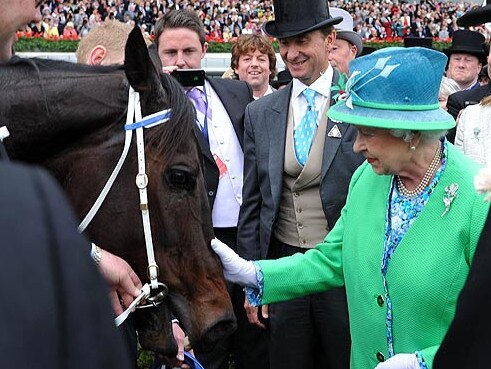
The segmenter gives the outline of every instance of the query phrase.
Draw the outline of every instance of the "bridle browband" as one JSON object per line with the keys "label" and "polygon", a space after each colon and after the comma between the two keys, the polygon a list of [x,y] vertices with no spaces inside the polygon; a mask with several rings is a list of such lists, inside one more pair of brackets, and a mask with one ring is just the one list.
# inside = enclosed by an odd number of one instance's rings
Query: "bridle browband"
{"label": "bridle browband", "polygon": [[[128,108],[126,122],[124,127],[126,131],[123,151],[113,171],[95,202],[87,214],[78,227],[79,232],[82,233],[90,223],[97,213],[111,188],[127,156],[131,143],[133,130],[136,132],[138,165],[138,172],[135,182],[139,192],[140,200],[140,212],[141,210],[148,264],[147,274],[151,284],[146,283],[142,288],[140,294],[121,315],[114,319],[117,327],[124,322],[124,321],[135,308],[143,308],[156,306],[162,303],[168,292],[168,288],[164,283],[158,282],[159,268],[155,260],[150,221],[147,190],[148,178],[146,171],[143,128],[150,128],[164,123],[170,119],[171,113],[171,109],[161,111],[142,118],[140,100],[140,95],[130,86],[129,91]],[[139,305],[144,301],[149,302],[145,305]]]}

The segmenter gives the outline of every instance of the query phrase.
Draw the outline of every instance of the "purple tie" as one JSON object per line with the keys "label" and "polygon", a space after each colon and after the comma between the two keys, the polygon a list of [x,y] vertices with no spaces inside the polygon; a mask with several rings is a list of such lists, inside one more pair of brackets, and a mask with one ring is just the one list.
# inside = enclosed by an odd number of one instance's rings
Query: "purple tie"
{"label": "purple tie", "polygon": [[196,88],[192,88],[186,92],[187,97],[192,101],[197,111],[204,115],[206,115],[206,111],[207,109],[206,104],[203,98],[203,93],[200,89]]}
{"label": "purple tie", "polygon": [[204,92],[198,88],[194,87],[186,92],[187,97],[192,101],[194,105],[197,112],[197,122],[204,137],[208,142],[208,120],[211,120],[211,110],[209,106],[205,101]]}

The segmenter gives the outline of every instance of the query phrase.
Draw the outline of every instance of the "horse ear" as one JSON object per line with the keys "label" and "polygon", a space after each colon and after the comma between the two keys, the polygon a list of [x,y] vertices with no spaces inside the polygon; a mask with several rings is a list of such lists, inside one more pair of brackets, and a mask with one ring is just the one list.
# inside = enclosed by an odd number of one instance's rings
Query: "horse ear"
{"label": "horse ear", "polygon": [[158,71],[162,70],[162,64],[160,58],[158,54],[158,51],[155,43],[152,43],[148,48],[149,55],[155,67]]}
{"label": "horse ear", "polygon": [[153,64],[150,58],[148,50],[141,31],[138,26],[135,26],[129,35],[125,48],[125,61],[124,63],[126,76],[131,86],[138,92],[144,92],[150,90],[152,78],[152,76],[157,74]]}

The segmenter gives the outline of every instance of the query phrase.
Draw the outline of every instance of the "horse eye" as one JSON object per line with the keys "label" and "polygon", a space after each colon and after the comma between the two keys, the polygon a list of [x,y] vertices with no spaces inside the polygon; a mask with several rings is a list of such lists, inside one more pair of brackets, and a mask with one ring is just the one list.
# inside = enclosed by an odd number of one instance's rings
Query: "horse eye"
{"label": "horse eye", "polygon": [[186,183],[187,178],[187,174],[181,171],[172,171],[171,176],[171,181],[174,185],[179,186],[184,186]]}
{"label": "horse eye", "polygon": [[168,182],[171,187],[177,190],[185,190],[191,192],[194,188],[196,180],[195,176],[185,167],[175,167],[169,169],[166,173],[166,177]]}

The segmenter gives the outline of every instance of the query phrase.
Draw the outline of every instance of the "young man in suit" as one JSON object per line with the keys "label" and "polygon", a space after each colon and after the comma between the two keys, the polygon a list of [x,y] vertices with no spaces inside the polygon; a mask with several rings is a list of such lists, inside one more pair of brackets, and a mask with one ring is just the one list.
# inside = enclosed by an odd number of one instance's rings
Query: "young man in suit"
{"label": "young man in suit", "polygon": [[[226,239],[234,247],[236,243],[239,210],[242,203],[243,165],[244,112],[247,104],[253,100],[251,88],[244,82],[235,80],[206,78],[203,86],[188,88],[186,93],[195,106],[197,115],[196,131],[203,159],[203,172],[211,206],[213,226],[216,237]],[[155,42],[164,70],[169,72],[178,69],[199,69],[208,47],[205,41],[204,27],[195,12],[184,10],[175,10],[166,14],[155,26]],[[243,329],[252,329],[260,335],[259,329],[248,324],[243,305],[244,301],[242,290],[237,286],[230,285],[229,290],[238,322],[238,330],[234,337],[219,344],[210,353],[194,352],[206,369],[228,369],[228,353],[233,350],[237,368],[261,368],[260,364],[264,356],[260,351],[255,356],[251,353],[250,342],[261,339],[244,337]]]}
{"label": "young man in suit", "polygon": [[[294,79],[286,88],[251,103],[246,109],[245,128],[245,152],[243,202],[239,218],[238,253],[246,259],[277,258],[299,252],[303,253],[320,242],[334,225],[346,200],[348,185],[353,172],[363,162],[363,156],[353,153],[353,144],[357,134],[353,126],[327,119],[326,112],[333,103],[336,92],[330,90],[336,86],[340,74],[330,66],[328,58],[336,36],[333,26],[341,22],[341,17],[332,18],[324,0],[275,0],[275,21],[265,22],[264,29],[266,33],[279,39],[281,56]],[[249,320],[261,326],[269,325],[269,345],[271,369],[323,368],[338,369],[349,369],[350,344],[345,289],[336,289],[329,292],[317,294],[269,306],[269,320],[262,320],[267,316],[265,306],[259,316],[256,308],[247,307]]]}
{"label": "young man in suit", "polygon": [[273,93],[274,90],[270,84],[276,74],[276,55],[270,40],[266,36],[258,34],[244,34],[239,37],[236,43],[232,46],[231,53],[231,68],[233,69],[235,77],[239,80],[247,82],[251,87],[253,91],[253,96],[255,100],[263,96]]}

